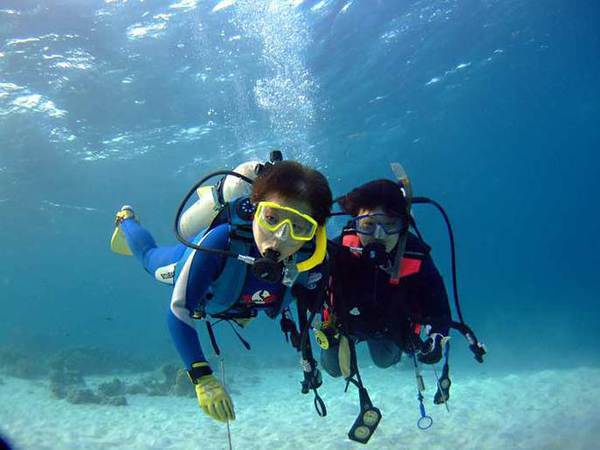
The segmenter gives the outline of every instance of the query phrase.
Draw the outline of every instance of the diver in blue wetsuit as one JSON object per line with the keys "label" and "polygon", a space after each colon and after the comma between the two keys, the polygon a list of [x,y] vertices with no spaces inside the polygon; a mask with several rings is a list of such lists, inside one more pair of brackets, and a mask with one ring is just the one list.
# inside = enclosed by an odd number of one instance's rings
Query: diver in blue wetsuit
{"label": "diver in blue wetsuit", "polygon": [[[169,247],[157,247],[152,237],[136,220],[131,207],[123,207],[117,214],[117,229],[112,241],[121,233],[121,253],[133,253],[142,263],[147,271],[163,282],[174,284],[167,321],[172,338],[195,387],[200,407],[209,416],[220,421],[235,420],[234,404],[225,389],[215,377],[207,361],[194,326],[194,319],[212,317],[244,323],[263,310],[271,319],[284,314],[293,300],[292,292],[320,292],[327,277],[323,273],[326,245],[325,222],[330,213],[332,196],[327,180],[317,171],[292,161],[279,161],[265,166],[253,182],[250,197],[242,197],[225,203],[207,231],[198,234],[192,238],[192,244]],[[310,357],[304,364],[305,385],[315,390],[322,382],[315,360]]]}

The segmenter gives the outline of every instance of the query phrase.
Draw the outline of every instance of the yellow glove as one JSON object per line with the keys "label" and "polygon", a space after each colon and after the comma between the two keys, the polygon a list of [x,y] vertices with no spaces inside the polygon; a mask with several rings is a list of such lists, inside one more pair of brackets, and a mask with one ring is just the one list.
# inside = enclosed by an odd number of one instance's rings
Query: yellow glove
{"label": "yellow glove", "polygon": [[200,377],[195,385],[195,389],[199,404],[204,413],[217,420],[223,422],[230,420],[235,420],[235,414],[233,404],[229,395],[219,381],[212,375],[205,375]]}

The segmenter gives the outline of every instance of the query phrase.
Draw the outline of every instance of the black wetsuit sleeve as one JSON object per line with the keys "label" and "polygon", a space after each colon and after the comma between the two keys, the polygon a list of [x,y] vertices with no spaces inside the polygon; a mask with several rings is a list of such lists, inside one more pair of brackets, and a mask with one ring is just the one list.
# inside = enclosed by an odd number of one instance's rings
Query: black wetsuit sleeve
{"label": "black wetsuit sleeve", "polygon": [[416,281],[416,295],[424,322],[432,325],[432,332],[436,332],[448,335],[451,318],[451,311],[447,292],[445,287],[444,282],[431,257],[427,254],[422,262],[421,269]]}

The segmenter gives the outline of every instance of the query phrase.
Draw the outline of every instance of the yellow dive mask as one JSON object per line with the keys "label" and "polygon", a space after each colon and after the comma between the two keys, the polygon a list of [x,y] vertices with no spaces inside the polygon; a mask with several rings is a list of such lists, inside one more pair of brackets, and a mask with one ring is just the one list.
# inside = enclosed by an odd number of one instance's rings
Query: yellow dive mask
{"label": "yellow dive mask", "polygon": [[284,238],[287,236],[292,239],[301,242],[307,242],[312,240],[316,235],[315,244],[315,252],[307,259],[300,262],[296,265],[298,272],[304,272],[310,270],[323,262],[326,256],[327,242],[327,238],[325,226],[319,226],[316,220],[309,215],[303,213],[293,208],[282,206],[277,203],[264,201],[258,203],[254,218],[260,227],[269,232],[274,234],[279,238]]}
{"label": "yellow dive mask", "polygon": [[288,234],[290,238],[297,241],[306,242],[312,240],[316,233],[318,228],[318,224],[316,220],[310,216],[292,208],[280,205],[277,202],[259,202],[256,210],[255,217],[261,227],[271,233],[279,235],[283,238]]}

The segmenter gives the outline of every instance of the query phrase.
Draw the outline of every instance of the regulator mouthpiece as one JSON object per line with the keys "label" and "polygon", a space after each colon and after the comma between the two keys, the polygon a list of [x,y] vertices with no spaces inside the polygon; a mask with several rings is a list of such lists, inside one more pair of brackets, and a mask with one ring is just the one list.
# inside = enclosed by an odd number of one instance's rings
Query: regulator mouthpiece
{"label": "regulator mouthpiece", "polygon": [[386,264],[387,260],[387,256],[386,249],[384,244],[380,242],[374,242],[366,245],[363,249],[362,253],[362,257],[372,264],[379,266]]}
{"label": "regulator mouthpiece", "polygon": [[275,284],[281,282],[283,275],[283,265],[280,261],[279,263],[280,253],[273,249],[267,249],[263,258],[257,258],[254,262],[252,269],[254,276],[264,281]]}

